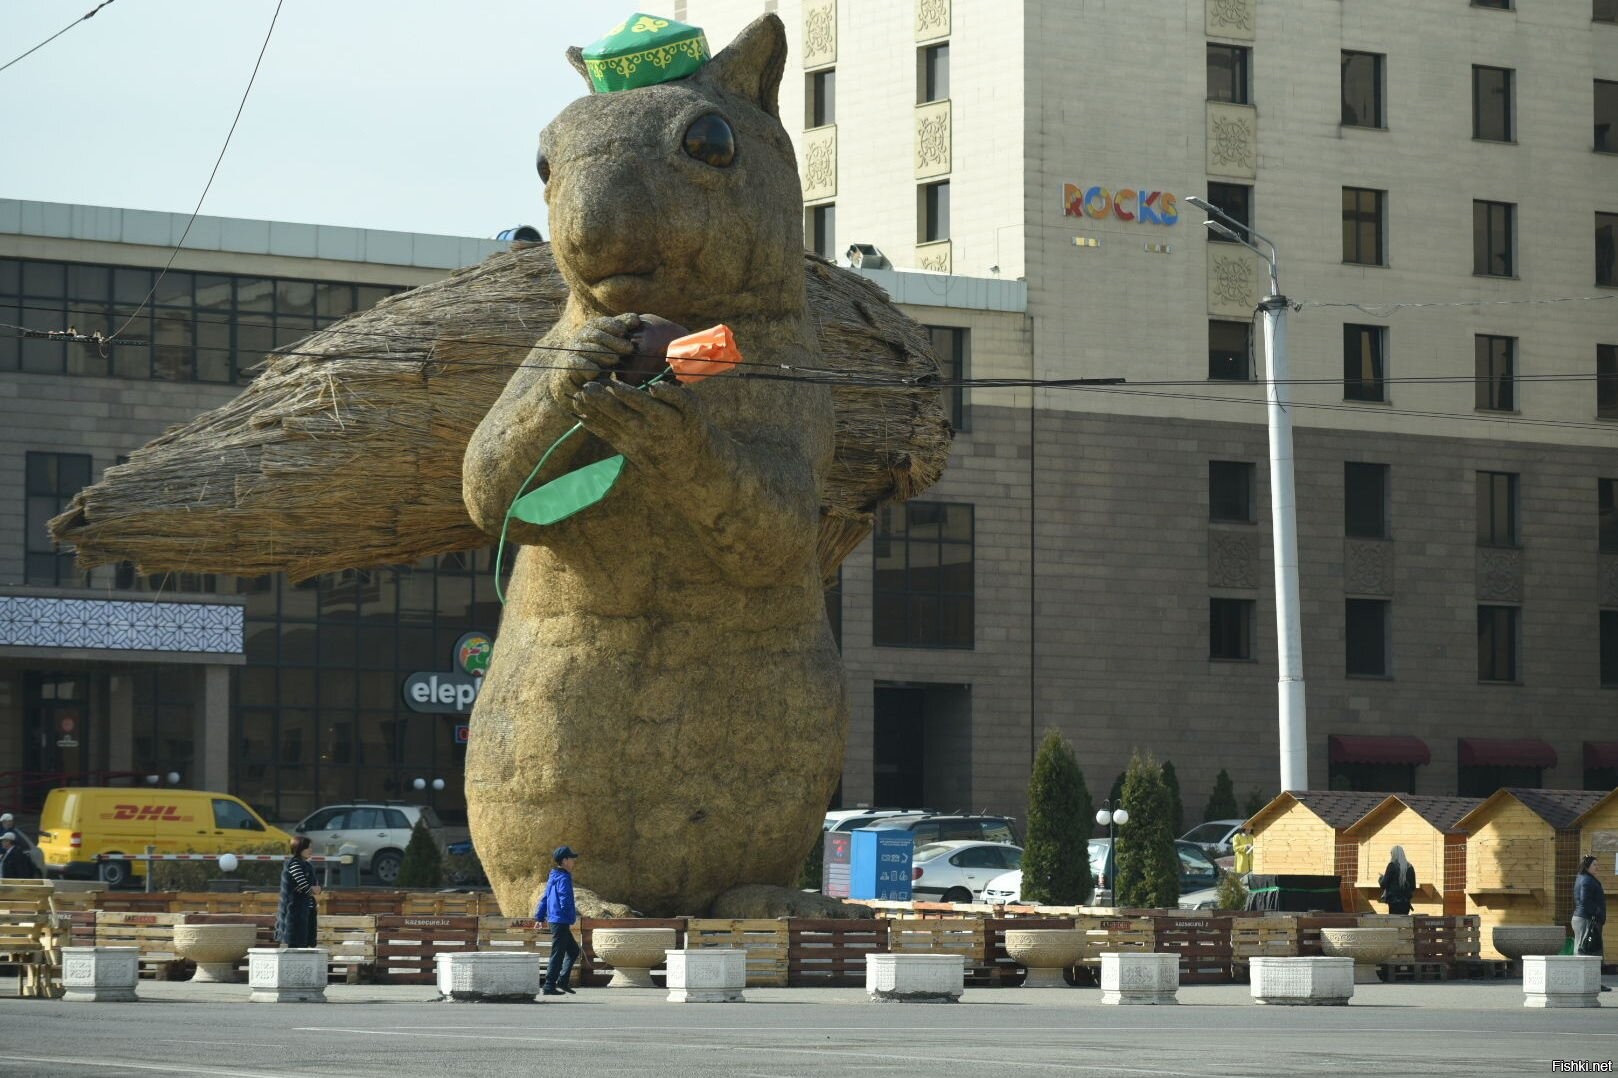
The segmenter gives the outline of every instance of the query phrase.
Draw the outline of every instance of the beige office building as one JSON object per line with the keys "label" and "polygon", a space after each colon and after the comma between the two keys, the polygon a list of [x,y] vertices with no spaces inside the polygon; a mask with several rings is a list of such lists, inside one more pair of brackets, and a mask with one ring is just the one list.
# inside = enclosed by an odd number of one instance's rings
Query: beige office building
{"label": "beige office building", "polygon": [[[1054,0],[688,0],[672,14],[703,27],[715,49],[765,9],[780,12],[791,42],[779,108],[799,147],[807,246],[846,263],[852,254],[923,322],[965,379],[1039,380],[1045,389],[970,387],[960,393],[951,471],[920,503],[890,514],[842,573],[840,625],[854,715],[843,800],[1021,812],[1032,749],[1051,726],[1071,737],[1098,798],[1137,747],[1175,763],[1193,817],[1223,767],[1243,794],[1277,789],[1277,681],[1263,352],[1248,329],[1268,272],[1243,246],[1208,236],[1188,196],[1203,196],[1275,243],[1288,318],[1311,786],[1479,794],[1504,784],[1610,788],[1618,779],[1618,6],[1611,0],[1394,0],[1100,4]],[[1058,380],[1116,377],[1124,386],[1052,386]]]}

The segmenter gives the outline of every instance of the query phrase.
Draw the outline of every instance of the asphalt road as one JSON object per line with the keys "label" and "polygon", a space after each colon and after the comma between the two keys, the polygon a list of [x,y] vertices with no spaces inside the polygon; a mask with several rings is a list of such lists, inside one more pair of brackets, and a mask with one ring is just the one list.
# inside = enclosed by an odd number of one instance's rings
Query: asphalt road
{"label": "asphalt road", "polygon": [[746,1076],[753,1078],[857,1075],[966,1075],[972,1078],[1049,1074],[1142,1076],[1455,1075],[1480,1076],[1555,1073],[1553,1061],[1618,1059],[1618,1027],[1608,1010],[1530,1010],[1522,1007],[1520,984],[1498,982],[1359,986],[1353,1004],[1337,1008],[1283,1008],[1252,1005],[1243,986],[1185,987],[1178,1007],[1102,1007],[1095,989],[972,989],[954,1005],[872,1004],[850,989],[751,989],[747,1004],[672,1005],[654,990],[581,990],[577,996],[525,1005],[437,1003],[430,987],[332,986],[327,1004],[248,1004],[246,986],[142,983],[138,1004],[90,1004],[0,999],[0,1074],[150,1078],[153,1074],[258,1078],[382,1075],[392,1078],[530,1075]]}

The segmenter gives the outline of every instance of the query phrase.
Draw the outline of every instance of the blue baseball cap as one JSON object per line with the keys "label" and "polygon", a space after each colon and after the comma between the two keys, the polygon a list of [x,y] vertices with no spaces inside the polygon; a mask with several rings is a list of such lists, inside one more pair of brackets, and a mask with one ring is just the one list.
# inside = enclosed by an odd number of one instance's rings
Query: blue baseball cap
{"label": "blue baseball cap", "polygon": [[566,859],[573,858],[577,858],[578,854],[572,850],[570,846],[564,845],[555,849],[553,853],[553,860],[558,863]]}

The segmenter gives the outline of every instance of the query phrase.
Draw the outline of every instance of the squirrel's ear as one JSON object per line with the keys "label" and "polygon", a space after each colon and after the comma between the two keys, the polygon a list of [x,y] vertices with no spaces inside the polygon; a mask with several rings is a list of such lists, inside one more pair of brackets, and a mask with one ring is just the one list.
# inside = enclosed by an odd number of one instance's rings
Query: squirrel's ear
{"label": "squirrel's ear", "polygon": [[566,56],[569,62],[585,81],[587,86],[594,92],[594,86],[589,77],[581,47],[573,46],[566,49]]}
{"label": "squirrel's ear", "polygon": [[778,117],[778,88],[783,75],[787,56],[787,45],[784,27],[779,17],[771,13],[759,17],[746,27],[729,45],[714,56],[703,70],[705,79],[751,100],[770,116]]}

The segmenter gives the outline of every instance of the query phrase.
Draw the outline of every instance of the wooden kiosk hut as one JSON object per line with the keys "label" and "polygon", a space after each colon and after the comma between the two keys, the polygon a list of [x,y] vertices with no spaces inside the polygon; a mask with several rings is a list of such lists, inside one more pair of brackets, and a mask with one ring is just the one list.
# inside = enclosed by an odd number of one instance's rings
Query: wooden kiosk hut
{"label": "wooden kiosk hut", "polygon": [[[1597,864],[1604,886],[1615,883],[1612,858],[1618,855],[1618,807],[1611,792],[1512,788],[1499,789],[1457,822],[1456,827],[1466,832],[1465,912],[1479,916],[1482,952],[1485,957],[1502,957],[1492,947],[1492,928],[1498,925],[1537,924],[1568,924],[1571,913],[1571,887],[1581,851],[1598,842],[1614,846]],[[1609,942],[1609,955],[1618,952]]]}
{"label": "wooden kiosk hut", "polygon": [[1412,901],[1412,915],[1457,916],[1465,914],[1465,832],[1456,828],[1459,821],[1483,802],[1477,798],[1391,794],[1344,833],[1357,845],[1357,869],[1352,885],[1355,898],[1354,906],[1345,905],[1345,910],[1387,913],[1386,904],[1380,901],[1378,880],[1394,846],[1402,847],[1416,874],[1417,890]]}
{"label": "wooden kiosk hut", "polygon": [[1335,791],[1299,791],[1281,793],[1248,821],[1254,840],[1254,873],[1270,875],[1338,875],[1344,911],[1355,911],[1353,883],[1357,869],[1357,843],[1346,831],[1387,797],[1386,793]]}

